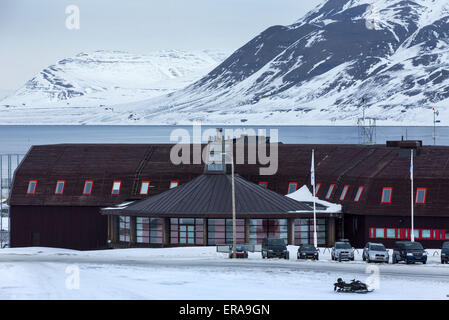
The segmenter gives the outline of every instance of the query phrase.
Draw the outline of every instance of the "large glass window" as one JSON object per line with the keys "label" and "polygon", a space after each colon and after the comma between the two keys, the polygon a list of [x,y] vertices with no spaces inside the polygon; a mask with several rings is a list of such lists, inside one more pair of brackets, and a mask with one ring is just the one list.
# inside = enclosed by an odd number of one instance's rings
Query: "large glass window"
{"label": "large glass window", "polygon": [[[233,232],[232,219],[208,219],[208,245],[223,244],[232,244],[233,238]],[[236,239],[237,243],[245,243],[245,223],[244,219],[236,219]]]}
{"label": "large glass window", "polygon": [[356,195],[354,199],[355,202],[359,202],[363,193],[365,187],[364,186],[360,186],[357,191]]}
{"label": "large glass window", "polygon": [[187,245],[200,244],[198,245],[204,244],[204,219],[186,218],[170,218],[170,244],[176,244]]}
{"label": "large glass window", "polygon": [[262,243],[262,240],[266,238],[277,238],[284,239],[286,242],[288,239],[288,230],[287,219],[250,219],[249,224],[249,237],[250,243],[254,244],[258,244]]}
{"label": "large glass window", "polygon": [[163,220],[159,218],[137,217],[136,220],[136,242],[139,243],[158,244],[162,244],[163,238]]}
{"label": "large glass window", "polygon": [[396,229],[392,228],[388,228],[387,231],[387,238],[396,238]]}
{"label": "large glass window", "polygon": [[332,196],[335,188],[335,184],[331,184],[326,195],[326,199],[330,199]]}
{"label": "large glass window", "polygon": [[128,216],[119,216],[119,240],[122,242],[130,242],[130,217]]}
{"label": "large glass window", "polygon": [[62,195],[64,191],[65,181],[61,180],[60,180],[58,181],[57,181],[54,193],[56,194],[54,195]]}
{"label": "large glass window", "polygon": [[112,195],[119,195],[120,193],[121,187],[121,183],[123,182],[119,181],[114,181],[113,184],[111,192]]}
{"label": "large glass window", "polygon": [[36,193],[36,189],[38,181],[36,180],[30,180],[28,184],[27,193],[28,194],[34,194]]}
{"label": "large glass window", "polygon": [[93,185],[93,181],[91,180],[86,180],[84,186],[83,191],[83,195],[91,195],[92,193]]}
{"label": "large glass window", "polygon": [[417,188],[415,203],[418,204],[425,204],[426,202],[426,197],[427,189],[425,188]]}
{"label": "large glass window", "polygon": [[384,189],[383,187],[382,194],[381,203],[391,203],[392,197],[392,188],[390,187],[385,187]]}
{"label": "large glass window", "polygon": [[[295,245],[308,244],[313,244],[314,223],[312,218],[302,218],[300,219],[295,219],[294,235],[295,239]],[[327,218],[316,218],[317,230],[317,240],[319,245],[323,245],[327,244]]]}

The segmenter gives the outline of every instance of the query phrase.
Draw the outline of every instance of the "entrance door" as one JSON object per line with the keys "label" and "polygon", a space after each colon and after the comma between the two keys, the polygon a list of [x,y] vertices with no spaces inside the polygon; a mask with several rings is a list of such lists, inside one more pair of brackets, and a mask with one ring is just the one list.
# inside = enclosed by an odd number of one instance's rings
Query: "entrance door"
{"label": "entrance door", "polygon": [[193,225],[180,225],[179,228],[179,243],[182,244],[195,244],[195,226]]}
{"label": "entrance door", "polygon": [[40,233],[34,232],[32,234],[32,246],[40,246]]}

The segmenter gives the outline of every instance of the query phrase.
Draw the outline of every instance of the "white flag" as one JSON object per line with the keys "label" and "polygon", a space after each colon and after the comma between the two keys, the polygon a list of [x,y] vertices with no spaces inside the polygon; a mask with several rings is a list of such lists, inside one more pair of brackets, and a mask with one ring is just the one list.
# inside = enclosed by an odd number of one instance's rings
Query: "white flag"
{"label": "white flag", "polygon": [[314,160],[314,150],[312,150],[312,154],[311,171],[311,182],[312,188],[315,184],[315,177]]}

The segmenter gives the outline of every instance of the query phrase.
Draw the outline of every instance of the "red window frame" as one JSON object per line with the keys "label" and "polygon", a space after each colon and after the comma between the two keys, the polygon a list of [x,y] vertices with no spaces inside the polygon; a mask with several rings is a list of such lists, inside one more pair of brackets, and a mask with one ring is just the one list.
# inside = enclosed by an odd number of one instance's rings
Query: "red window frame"
{"label": "red window frame", "polygon": [[297,191],[298,189],[298,182],[289,182],[287,192],[287,194],[290,194],[290,187],[291,185],[295,185],[295,191],[291,192],[292,193]]}
{"label": "red window frame", "polygon": [[[111,195],[120,195],[122,186],[122,181],[120,180],[114,180],[112,184],[111,193]],[[114,185],[115,183],[119,183],[119,189],[117,193],[114,193]]]}
{"label": "red window frame", "polygon": [[[64,193],[65,186],[66,182],[65,180],[57,180],[54,192],[55,195],[63,195]],[[61,192],[58,193],[57,191],[59,183],[63,183]]]}
{"label": "red window frame", "polygon": [[317,196],[321,187],[321,185],[323,184],[319,183],[317,184],[316,185],[315,196]]}
{"label": "red window frame", "polygon": [[[149,180],[143,180],[141,183],[140,189],[139,191],[139,195],[148,195],[150,190],[151,181]],[[148,188],[146,193],[142,193],[142,186],[144,183],[148,183]]]}
{"label": "red window frame", "polygon": [[[360,201],[365,189],[365,186],[359,186],[359,188],[357,190],[356,197],[355,195],[354,202],[358,202],[356,203],[360,202]],[[357,200],[357,195],[359,191],[360,190],[361,190],[360,193],[360,195],[358,199]]]}
{"label": "red window frame", "polygon": [[[349,192],[350,185],[346,185],[343,187],[342,194],[340,196],[339,200],[341,201],[345,201],[346,198]],[[343,198],[342,199],[343,193],[345,190],[346,188],[346,193],[345,193]]]}
{"label": "red window frame", "polygon": [[[427,192],[427,188],[417,188],[415,198],[415,204],[426,204]],[[418,202],[418,192],[420,191],[424,191],[424,198],[423,202]]]}
{"label": "red window frame", "polygon": [[[34,195],[36,192],[38,181],[39,180],[29,180],[27,187],[27,191],[26,194]],[[35,184],[33,191],[34,192],[29,192],[30,184],[31,183],[34,182]]]}
{"label": "red window frame", "polygon": [[268,182],[266,181],[261,182],[257,183],[261,186],[263,185],[263,187],[264,185],[266,190],[268,187]]}
{"label": "red window frame", "polygon": [[[179,186],[180,185],[180,181],[178,180],[171,180],[169,185],[169,189],[175,188]],[[172,183],[176,183],[177,184],[176,187],[171,187]]]}
{"label": "red window frame", "polygon": [[[383,187],[381,197],[381,204],[391,204],[392,200],[393,188],[391,187]],[[389,201],[384,201],[384,191],[386,190],[390,190],[390,197]]]}
{"label": "red window frame", "polygon": [[[326,198],[324,199],[328,200],[331,199],[335,191],[335,186],[336,186],[335,184],[331,184],[329,187],[327,194],[326,192]],[[331,187],[332,188],[331,192],[329,195],[329,191]]]}
{"label": "red window frame", "polygon": [[[83,188],[83,193],[81,194],[86,195],[91,195],[92,193],[94,182],[93,180],[85,180],[85,182]],[[89,193],[85,193],[86,185],[88,183],[90,182],[91,184],[90,192]]]}

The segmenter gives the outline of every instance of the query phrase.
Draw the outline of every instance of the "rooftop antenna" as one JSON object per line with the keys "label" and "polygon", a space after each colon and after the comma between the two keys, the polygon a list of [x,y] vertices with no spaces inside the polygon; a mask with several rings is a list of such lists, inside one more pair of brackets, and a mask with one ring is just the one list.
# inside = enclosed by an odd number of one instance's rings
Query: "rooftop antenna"
{"label": "rooftop antenna", "polygon": [[376,118],[366,116],[366,107],[367,100],[365,97],[361,99],[362,111],[362,117],[358,119],[357,123],[358,127],[359,141],[360,144],[370,145],[375,144],[376,140]]}
{"label": "rooftop antenna", "polygon": [[439,120],[437,120],[437,118],[439,115],[439,111],[434,108],[432,108],[433,112],[433,135],[434,145],[436,145],[436,124],[442,122]]}

